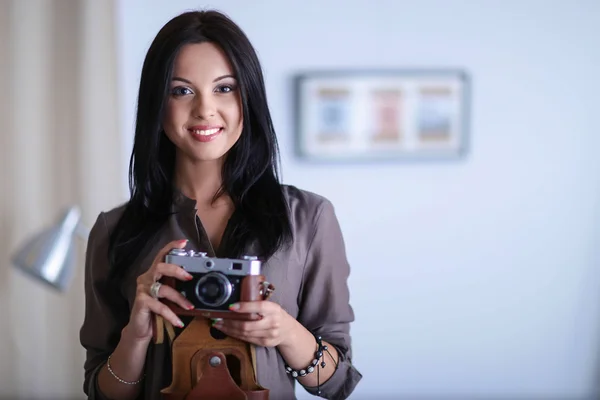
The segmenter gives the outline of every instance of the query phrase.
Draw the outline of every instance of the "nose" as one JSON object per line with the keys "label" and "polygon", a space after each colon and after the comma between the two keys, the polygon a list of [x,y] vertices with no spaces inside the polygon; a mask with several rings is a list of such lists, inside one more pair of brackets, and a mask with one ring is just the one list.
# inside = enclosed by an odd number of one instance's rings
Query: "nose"
{"label": "nose", "polygon": [[197,97],[196,102],[194,110],[195,116],[202,119],[206,119],[215,115],[216,111],[216,104],[212,96],[203,94],[198,96]]}

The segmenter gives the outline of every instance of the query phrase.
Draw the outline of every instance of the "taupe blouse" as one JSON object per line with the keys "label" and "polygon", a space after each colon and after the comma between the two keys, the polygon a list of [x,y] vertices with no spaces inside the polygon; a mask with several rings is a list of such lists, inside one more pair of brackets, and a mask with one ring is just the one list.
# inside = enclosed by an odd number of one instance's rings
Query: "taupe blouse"
{"label": "taupe blouse", "polygon": [[[263,265],[262,273],[277,288],[270,299],[275,302],[308,329],[336,347],[340,356],[337,369],[329,380],[321,385],[322,397],[330,399],[344,399],[348,397],[362,377],[352,364],[351,338],[349,333],[350,323],[354,321],[354,313],[349,301],[347,281],[350,271],[341,230],[331,202],[322,196],[285,185],[284,190],[289,206],[294,239],[293,244],[282,249]],[[135,296],[136,278],[148,269],[158,250],[173,240],[189,238],[187,249],[206,252],[211,256],[216,256],[201,224],[196,217],[196,202],[178,193],[173,202],[173,214],[160,233],[156,247],[138,260],[127,273],[119,288],[107,286],[109,233],[114,228],[123,211],[124,206],[100,214],[91,230],[86,255],[85,278],[85,317],[80,333],[80,340],[86,351],[84,391],[90,399],[105,399],[97,386],[97,374],[119,341],[121,331],[127,323]],[[285,372],[283,359],[276,348],[256,346],[256,357],[258,384],[270,390],[270,400],[289,400],[295,398],[294,390],[295,380]],[[171,356],[167,342],[160,344],[151,343],[148,349],[141,398],[150,400],[161,399],[160,390],[170,385],[171,377]],[[316,387],[304,387],[309,393],[316,395]]]}

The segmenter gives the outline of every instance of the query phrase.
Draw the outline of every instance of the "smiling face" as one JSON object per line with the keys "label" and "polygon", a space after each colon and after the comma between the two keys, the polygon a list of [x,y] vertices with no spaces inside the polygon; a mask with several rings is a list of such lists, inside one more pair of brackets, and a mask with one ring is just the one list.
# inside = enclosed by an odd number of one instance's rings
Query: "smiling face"
{"label": "smiling face", "polygon": [[223,51],[213,43],[205,42],[204,43],[184,45],[175,60],[163,125],[164,132],[177,148],[177,157],[185,159],[193,163],[222,160],[223,156],[227,153],[240,137],[243,126],[243,115],[241,98],[235,73]]}

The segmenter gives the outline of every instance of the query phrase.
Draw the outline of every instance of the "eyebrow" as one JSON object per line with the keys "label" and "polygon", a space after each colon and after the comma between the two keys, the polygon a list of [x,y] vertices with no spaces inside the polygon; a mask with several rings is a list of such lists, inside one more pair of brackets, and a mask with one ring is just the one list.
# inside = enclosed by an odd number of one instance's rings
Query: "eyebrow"
{"label": "eyebrow", "polygon": [[[213,80],[213,84],[215,82],[217,82],[226,78],[231,78],[235,79],[235,76],[230,74],[226,74],[228,75],[223,75],[218,77]],[[179,81],[184,82],[190,84],[192,84],[192,82],[184,78],[175,76],[177,77],[175,77],[172,78],[173,81]]]}

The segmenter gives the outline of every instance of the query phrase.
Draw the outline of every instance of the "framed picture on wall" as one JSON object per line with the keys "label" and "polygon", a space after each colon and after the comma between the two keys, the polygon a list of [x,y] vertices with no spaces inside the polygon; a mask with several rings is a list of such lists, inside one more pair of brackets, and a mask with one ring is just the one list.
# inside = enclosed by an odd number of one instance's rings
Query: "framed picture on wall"
{"label": "framed picture on wall", "polygon": [[300,74],[295,77],[295,102],[296,154],[302,158],[317,161],[371,160],[427,160],[460,158],[466,154],[468,134],[469,81],[467,73],[461,70],[387,70],[383,71],[322,71]]}

